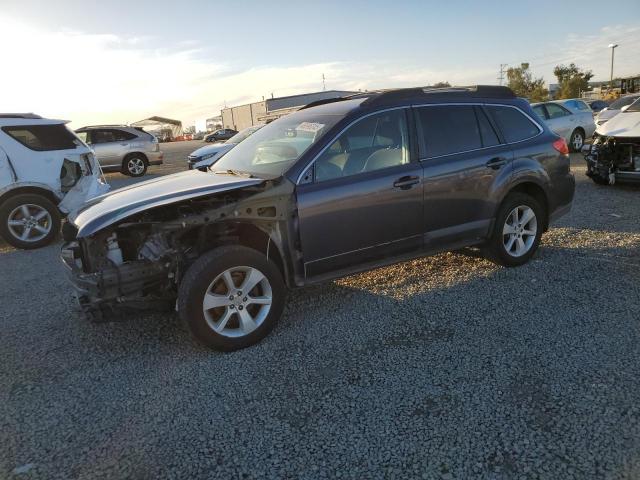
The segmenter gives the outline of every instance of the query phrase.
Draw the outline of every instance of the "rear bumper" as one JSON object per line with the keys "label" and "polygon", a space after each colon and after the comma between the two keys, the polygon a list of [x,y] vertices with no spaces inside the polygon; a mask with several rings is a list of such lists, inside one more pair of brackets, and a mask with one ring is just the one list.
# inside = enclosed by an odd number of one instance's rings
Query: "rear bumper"
{"label": "rear bumper", "polygon": [[149,165],[159,165],[163,164],[164,154],[164,153],[160,151],[158,152],[147,153],[147,157]]}
{"label": "rear bumper", "polygon": [[567,214],[571,211],[575,190],[575,177],[571,172],[554,181],[553,187],[556,193],[553,204],[550,202],[554,207],[549,216],[549,224],[553,223],[563,216]]}

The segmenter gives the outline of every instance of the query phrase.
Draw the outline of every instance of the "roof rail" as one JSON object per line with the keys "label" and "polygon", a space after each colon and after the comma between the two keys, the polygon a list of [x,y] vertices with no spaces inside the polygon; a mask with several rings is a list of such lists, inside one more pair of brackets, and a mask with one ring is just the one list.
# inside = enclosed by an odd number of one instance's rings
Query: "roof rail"
{"label": "roof rail", "polygon": [[122,128],[123,127],[129,127],[129,125],[123,124],[105,124],[101,125],[89,125],[81,127],[75,130],[79,130],[91,128],[97,128],[114,127],[118,127]]}
{"label": "roof rail", "polygon": [[361,105],[372,105],[390,103],[395,101],[399,101],[415,99],[427,99],[434,96],[454,96],[464,98],[494,98],[511,99],[516,98],[515,93],[509,88],[505,86],[485,85],[475,85],[477,86],[445,87],[419,87],[381,90],[377,90],[359,93],[353,95],[315,101],[304,106],[299,110],[315,107],[321,105],[359,98],[365,98]]}
{"label": "roof rail", "polygon": [[512,99],[517,97],[510,88],[503,86],[478,85],[476,86],[452,87],[434,88],[436,87],[423,87],[386,90],[371,96],[364,101],[362,105],[372,105],[412,99],[426,99],[437,96],[453,96],[463,98],[493,98]]}
{"label": "roof rail", "polygon": [[31,119],[42,119],[42,117],[33,113],[0,113],[0,118],[12,118]]}

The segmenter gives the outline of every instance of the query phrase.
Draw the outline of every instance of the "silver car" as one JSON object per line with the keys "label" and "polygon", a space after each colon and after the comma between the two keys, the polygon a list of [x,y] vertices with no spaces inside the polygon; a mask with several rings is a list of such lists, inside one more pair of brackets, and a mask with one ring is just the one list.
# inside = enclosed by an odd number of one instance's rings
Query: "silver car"
{"label": "silver car", "polygon": [[141,129],[124,125],[101,125],[99,126],[86,126],[75,131],[77,135],[92,148],[101,166],[104,171],[117,171],[133,177],[139,177],[145,174],[149,165],[159,165],[163,163],[163,154],[160,150],[157,138]]}
{"label": "silver car", "polygon": [[586,139],[591,138],[596,128],[592,111],[588,105],[583,101],[579,99],[563,100],[532,104],[533,110],[546,124],[553,132],[565,138],[571,151],[576,152],[580,152],[584,144]]}

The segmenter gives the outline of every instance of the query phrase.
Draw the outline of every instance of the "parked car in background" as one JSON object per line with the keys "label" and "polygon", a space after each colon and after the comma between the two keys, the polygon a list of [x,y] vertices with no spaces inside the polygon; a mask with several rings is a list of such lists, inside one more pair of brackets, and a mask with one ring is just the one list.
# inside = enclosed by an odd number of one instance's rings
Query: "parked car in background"
{"label": "parked car in background", "polygon": [[218,144],[204,146],[191,153],[188,157],[188,169],[201,168],[209,167],[222,157],[226,153],[242,141],[261,128],[264,125],[257,125],[255,126],[249,127],[241,131],[223,143],[216,143]]}
{"label": "parked car in background", "polygon": [[[533,111],[542,119],[551,130],[564,138],[567,142],[571,151],[576,152],[581,151],[586,139],[591,138],[596,128],[592,112],[588,105],[581,100],[572,99],[532,104]],[[564,102],[569,102],[566,106]]]}
{"label": "parked car in background", "polygon": [[122,189],[89,203],[64,225],[65,244],[61,256],[78,291],[80,305],[90,318],[102,319],[129,307],[175,307],[198,341],[215,349],[233,350],[253,345],[267,335],[284,311],[287,289],[321,282],[440,251],[479,245],[490,259],[501,265],[513,267],[525,264],[536,253],[543,231],[571,208],[575,185],[566,143],[539,120],[527,102],[504,86],[432,89],[414,88],[366,93],[337,100],[318,101],[270,123],[233,148],[210,169],[186,171]]}
{"label": "parked car in background", "polygon": [[239,132],[235,130],[231,129],[220,129],[204,136],[204,142],[214,142],[223,141],[227,140]]}
{"label": "parked car in background", "polygon": [[145,174],[149,165],[159,165],[163,163],[163,153],[159,148],[158,139],[141,128],[122,125],[101,125],[99,126],[87,126],[76,130],[77,135],[92,148],[101,166],[104,171],[117,171],[133,177],[139,177]]}
{"label": "parked car in background", "polygon": [[595,119],[596,125],[598,126],[602,125],[614,117],[622,111],[629,106],[639,98],[640,98],[640,94],[630,94],[621,97],[611,103],[610,105],[599,112]]}
{"label": "parked car in background", "polygon": [[65,126],[66,121],[46,119],[33,114],[0,114],[0,236],[8,243],[17,248],[32,249],[47,245],[56,237],[60,229],[61,217],[80,206],[87,200],[107,192],[109,187],[104,180],[100,167],[92,151]]}
{"label": "parked car in background", "polygon": [[585,148],[585,160],[587,164],[587,174],[595,183],[603,185],[613,184],[617,181],[634,182],[640,183],[640,97],[632,104],[623,108],[619,114],[597,128],[592,145]]}
{"label": "parked car in background", "polygon": [[594,113],[597,113],[604,109],[609,107],[609,103],[604,100],[592,99],[584,99],[584,100],[589,106]]}

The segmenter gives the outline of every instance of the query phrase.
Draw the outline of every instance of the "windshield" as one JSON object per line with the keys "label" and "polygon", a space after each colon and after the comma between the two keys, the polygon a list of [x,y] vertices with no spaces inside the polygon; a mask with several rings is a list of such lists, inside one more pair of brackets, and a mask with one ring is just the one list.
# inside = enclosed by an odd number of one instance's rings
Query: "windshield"
{"label": "windshield", "polygon": [[638,96],[625,96],[627,97],[622,97],[612,103],[609,107],[610,110],[619,110],[623,107],[631,104],[639,98]]}
{"label": "windshield", "polygon": [[638,98],[637,98],[635,102],[627,109],[625,113],[628,112],[640,112],[640,97]]}
{"label": "windshield", "polygon": [[216,172],[229,170],[239,172],[277,177],[282,175],[316,142],[334,125],[341,119],[342,115],[320,115],[302,111],[281,118],[263,127],[230,151],[210,168]]}
{"label": "windshield", "polygon": [[235,144],[239,143],[260,129],[263,125],[255,126],[246,128],[230,138],[225,143],[231,144]]}

